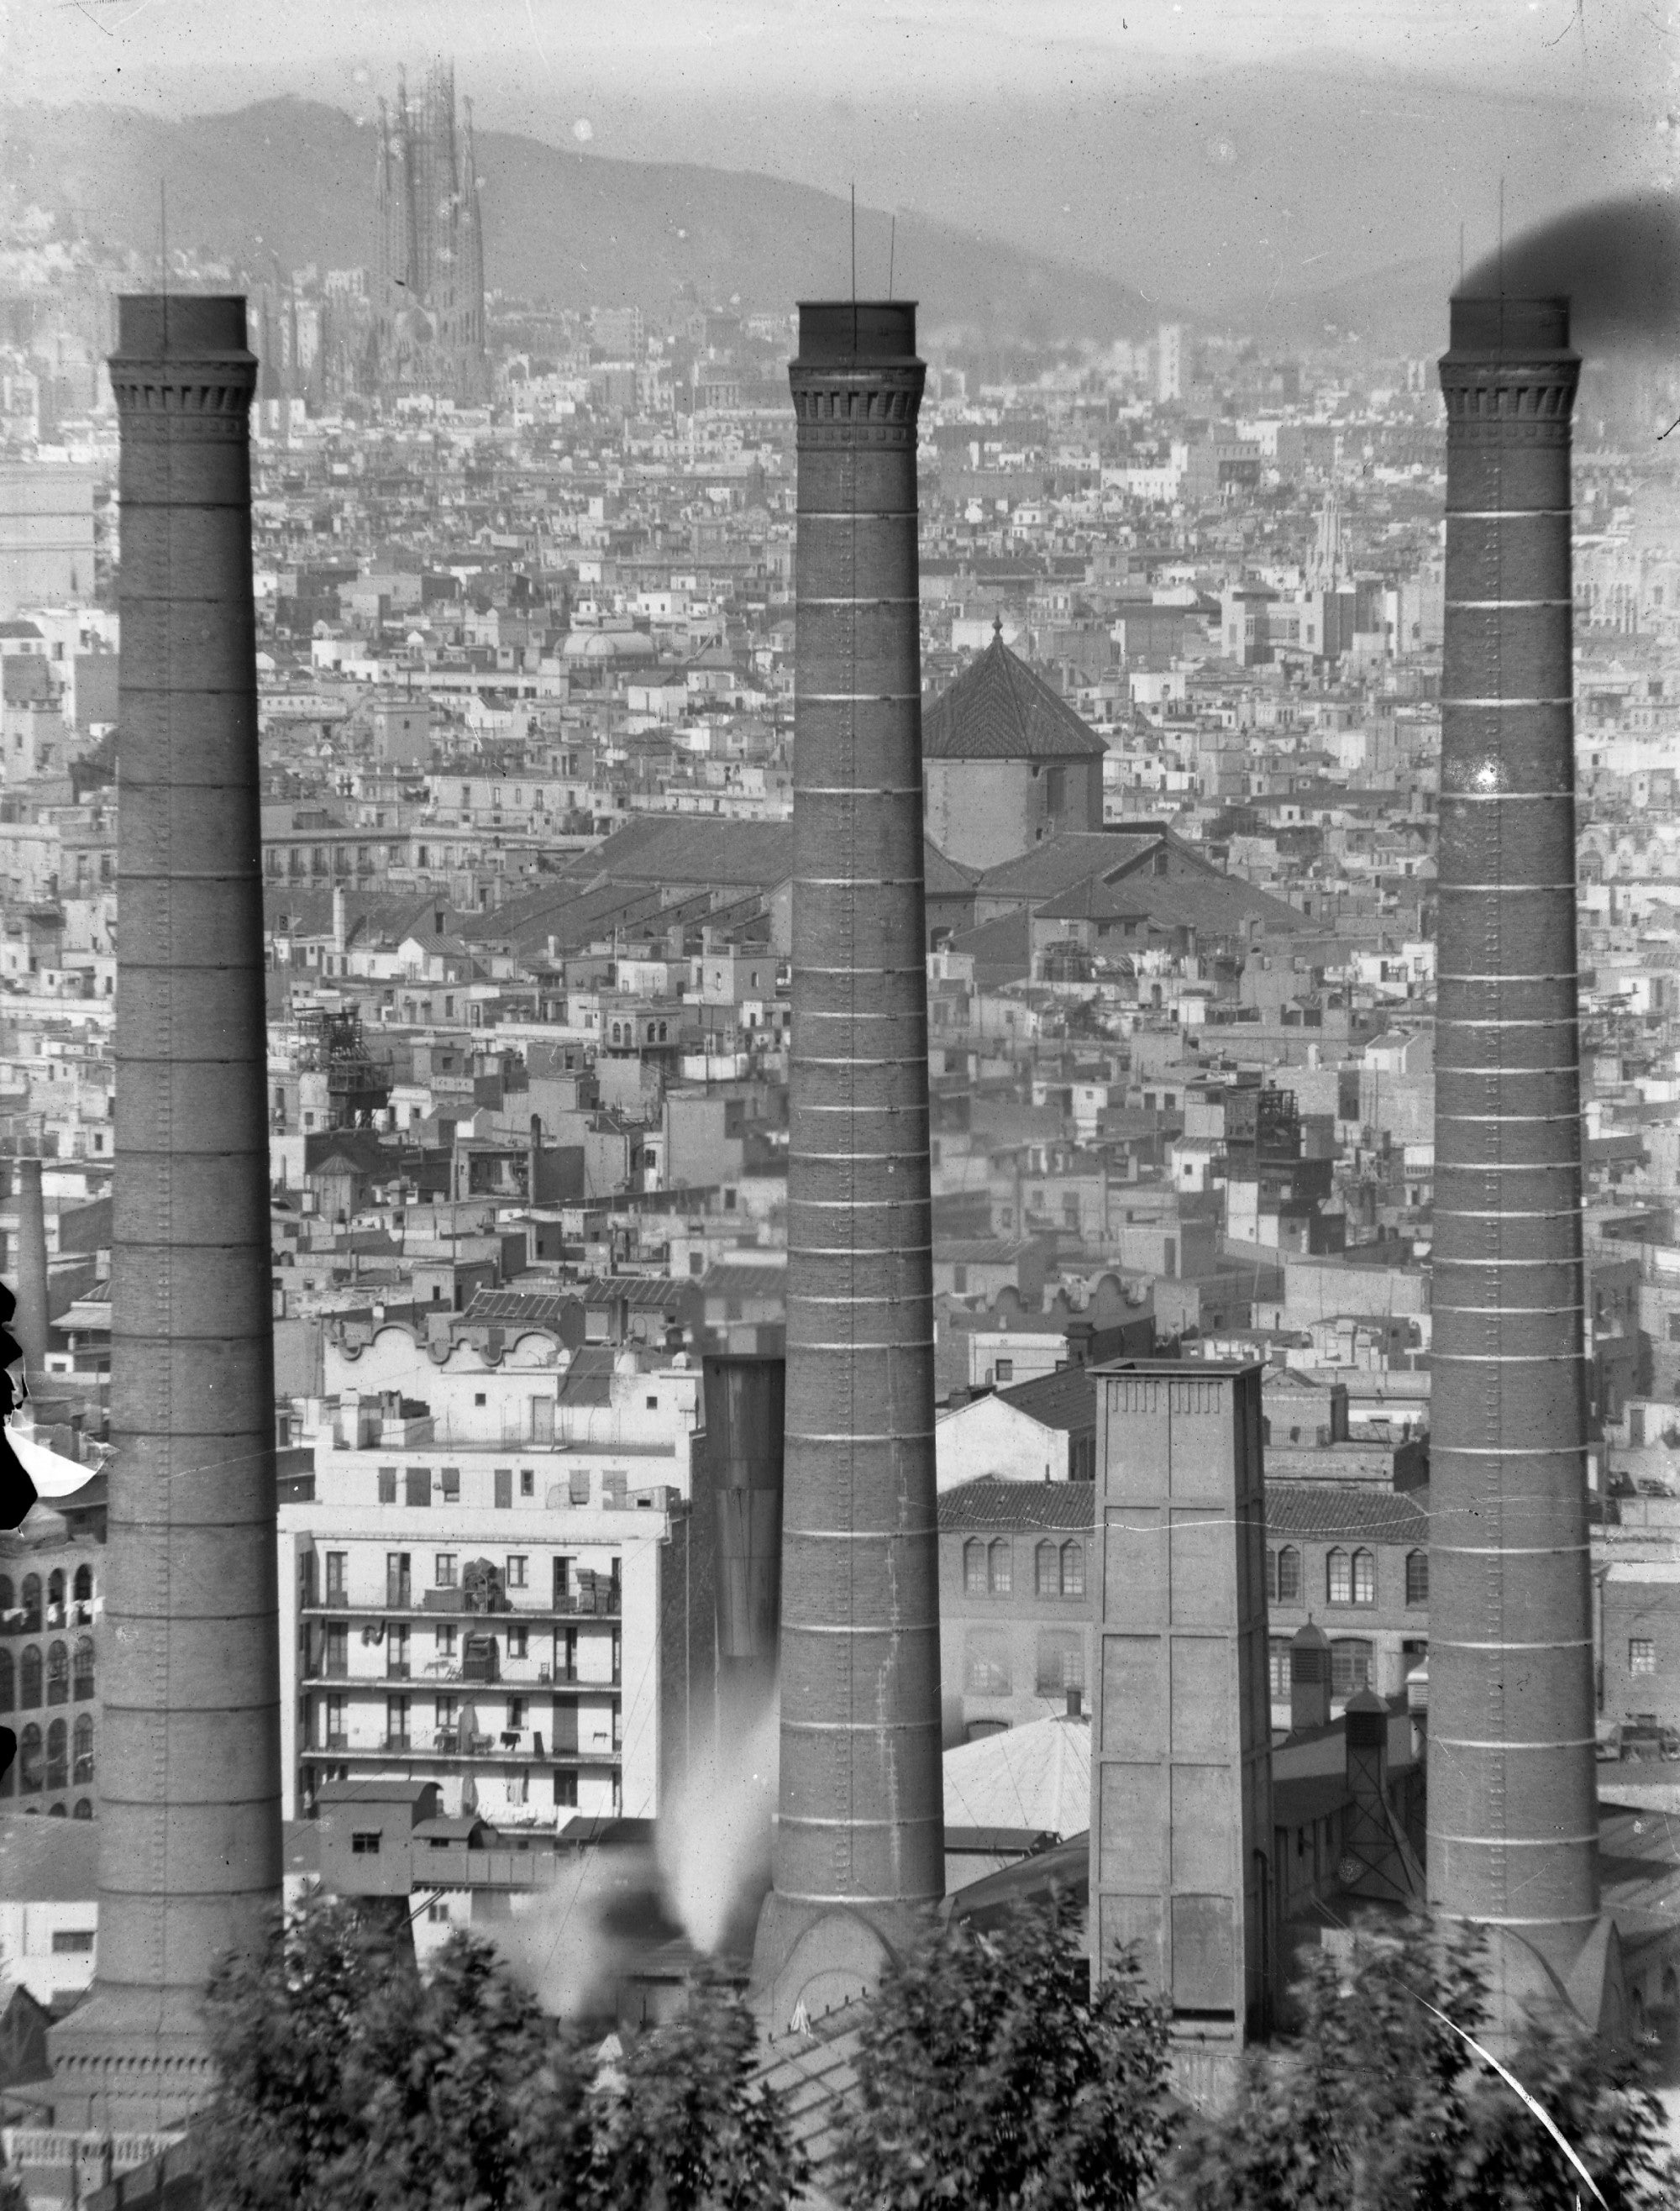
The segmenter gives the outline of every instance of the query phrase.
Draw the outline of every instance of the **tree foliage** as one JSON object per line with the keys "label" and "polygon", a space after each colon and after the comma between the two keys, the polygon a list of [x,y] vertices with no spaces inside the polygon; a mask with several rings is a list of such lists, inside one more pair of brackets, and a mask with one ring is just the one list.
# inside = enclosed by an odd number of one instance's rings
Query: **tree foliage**
{"label": "tree foliage", "polygon": [[932,1935],[873,2000],[858,2063],[860,2100],[846,2129],[841,2181],[853,2211],[907,2211],[955,2204],[978,2211],[1061,2211],[1061,2206],[1120,2211],[1137,2203],[1160,2165],[1172,2131],[1165,2102],[1167,2021],[1127,1958],[1093,1992],[1077,1905],[1061,1893],[1022,1908],[991,1935],[943,1928]]}
{"label": "tree foliage", "polygon": [[210,2014],[219,2057],[219,2090],[201,2136],[206,2200],[234,2211],[782,2211],[805,2173],[782,2111],[752,2085],[755,2042],[750,2015],[731,1989],[702,1978],[682,2016],[636,2038],[615,2067],[547,2016],[484,1941],[458,1930],[422,1977],[404,1945],[368,1931],[343,1904],[313,1901],[276,1929],[261,1956],[223,1965],[211,1990]]}
{"label": "tree foliage", "polygon": [[[1319,1952],[1298,1990],[1299,2031],[1289,2045],[1250,2053],[1234,2109],[1186,2130],[1168,2167],[1164,2196],[1182,2211],[1410,2211],[1424,2203],[1443,2211],[1573,2211],[1586,2191],[1550,2137],[1519,2099],[1437,2014],[1484,2044],[1489,2014],[1483,1941],[1473,1930],[1434,1929],[1421,1919],[1396,1933],[1361,1936],[1352,1964]],[[1661,2107],[1641,2085],[1636,2061],[1611,2055],[1585,2029],[1553,2023],[1534,2025],[1504,2063],[1554,2119],[1616,2211],[1650,2211],[1680,2202],[1680,2170],[1663,2148]]]}
{"label": "tree foliage", "polygon": [[647,2207],[647,2211],[700,2211],[702,2206],[728,2206],[730,2211],[776,2211],[792,2202],[806,2176],[806,2160],[796,2147],[781,2106],[752,2084],[759,2051],[754,2020],[731,1991],[704,1978],[692,1987],[688,2004],[678,2015],[630,2044],[621,2067],[595,2093],[595,2146],[590,2202],[602,2211],[618,2206]]}

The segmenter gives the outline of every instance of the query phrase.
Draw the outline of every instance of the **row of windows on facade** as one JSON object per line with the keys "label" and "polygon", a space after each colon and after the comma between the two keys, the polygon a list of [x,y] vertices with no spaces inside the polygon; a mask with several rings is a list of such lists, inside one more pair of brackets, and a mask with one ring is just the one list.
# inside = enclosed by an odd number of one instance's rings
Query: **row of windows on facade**
{"label": "row of windows on facade", "polygon": [[[1344,1638],[1331,1641],[1331,1696],[1344,1699],[1373,1686],[1376,1645],[1363,1639]],[[1294,1687],[1289,1638],[1272,1638],[1269,1644],[1269,1693],[1274,1702],[1289,1699]],[[1422,1656],[1424,1647],[1421,1643],[1416,1646],[1416,1655]]]}
{"label": "row of windows on facade", "polygon": [[[1332,1548],[1326,1555],[1325,1565],[1325,1601],[1332,1605],[1374,1606],[1378,1602],[1378,1565],[1376,1554],[1370,1549]],[[1271,1602],[1297,1604],[1303,1601],[1304,1574],[1302,1554],[1294,1545],[1266,1549],[1266,1594]],[[1407,1554],[1404,1564],[1405,1602],[1409,1607],[1427,1604],[1428,1597],[1428,1554],[1420,1548]]]}
{"label": "row of windows on facade", "polygon": [[[386,1675],[402,1675],[408,1671],[412,1647],[409,1626],[404,1622],[391,1625],[379,1639],[386,1653]],[[328,1623],[324,1638],[324,1669],[327,1674],[349,1674],[349,1626]],[[561,1681],[576,1678],[578,1638],[576,1631],[557,1631],[554,1638]],[[530,1631],[524,1626],[506,1624],[504,1617],[497,1621],[508,1659],[524,1661],[530,1655]],[[437,1662],[452,1663],[457,1656],[457,1628],[452,1623],[440,1623],[433,1632]],[[467,1637],[468,1645],[495,1642],[495,1636],[482,1633]],[[612,1648],[616,1651],[619,1640],[615,1634]]]}
{"label": "row of windows on facade", "polygon": [[33,1634],[69,1626],[91,1624],[94,1584],[92,1566],[84,1564],[69,1578],[63,1570],[55,1569],[45,1578],[35,1572],[25,1575],[15,1590],[10,1577],[0,1574],[0,1634]]}
{"label": "row of windows on facade", "polygon": [[[94,1779],[94,1721],[91,1713],[78,1716],[71,1730],[63,1719],[52,1722],[44,1731],[39,1723],[30,1723],[19,1732],[16,1760],[0,1778],[0,1796],[10,1796],[15,1793],[26,1796],[91,1784]],[[91,1805],[86,1814],[78,1808],[76,1816],[91,1816]]]}
{"label": "row of windows on facade", "polygon": [[[1034,1693],[1049,1697],[1086,1686],[1085,1639],[1078,1633],[1051,1631],[1039,1636],[1035,1657]],[[982,1633],[970,1635],[965,1652],[964,1684],[967,1693],[986,1695],[1013,1694],[1013,1659],[1007,1645]],[[1376,1655],[1374,1644],[1362,1639],[1346,1638],[1331,1642],[1331,1693],[1344,1699],[1372,1686]],[[1269,1649],[1269,1694],[1273,1700],[1286,1700],[1292,1693],[1292,1673],[1289,1639],[1272,1639]]]}
{"label": "row of windows on facade", "polygon": [[[412,1554],[404,1552],[385,1554],[386,1581],[385,1602],[389,1605],[406,1605],[412,1590]],[[348,1602],[349,1553],[337,1550],[324,1553],[324,1596],[328,1602]],[[460,1553],[439,1552],[433,1554],[434,1588],[452,1589],[460,1585]],[[575,1595],[576,1559],[569,1555],[558,1555],[552,1559],[554,1595],[558,1601]],[[529,1588],[530,1554],[505,1554],[501,1578],[503,1589]],[[303,1602],[312,1602],[313,1554],[306,1554],[303,1570]],[[615,1556],[604,1578],[616,1591],[621,1578],[621,1561]]]}
{"label": "row of windows on facade", "polygon": [[[397,1753],[424,1748],[468,1754],[494,1750],[500,1739],[503,1749],[523,1749],[519,1741],[531,1726],[531,1699],[509,1696],[505,1701],[506,1717],[499,1729],[480,1725],[488,1709],[482,1701],[441,1695],[434,1699],[433,1740],[414,1735],[413,1700],[405,1693],[386,1697],[384,1735],[377,1745],[359,1746]],[[308,1750],[332,1752],[350,1748],[347,1698],[332,1693],[316,1700],[306,1698],[300,1717],[304,1746]],[[574,1713],[558,1713],[546,1753],[540,1731],[534,1735],[535,1756],[576,1754],[580,1748]],[[616,1702],[593,1734],[593,1750],[617,1756],[622,1749],[622,1712]],[[470,1717],[474,1723],[470,1729],[463,1724]]]}
{"label": "row of windows on facade", "polygon": [[[391,1693],[385,1696],[387,1739],[408,1739],[414,1701],[409,1693]],[[432,1699],[434,1729],[446,1734],[459,1729],[464,1705],[458,1695],[440,1693]],[[502,1730],[510,1734],[522,1734],[531,1723],[531,1699],[523,1695],[510,1695],[505,1699],[506,1715]],[[348,1699],[334,1692],[320,1698],[320,1711],[328,1736],[342,1735]],[[622,1710],[615,1700],[611,1715],[611,1733],[616,1748],[621,1740]],[[486,1701],[469,1697],[465,1709],[473,1716],[488,1709]],[[480,1732],[478,1739],[488,1744],[494,1739]]]}
{"label": "row of windows on facade", "polygon": [[[1085,1637],[1077,1632],[1046,1631],[1038,1636],[1034,1657],[1034,1693],[1059,1699],[1069,1688],[1083,1689],[1086,1684]],[[965,1651],[964,1686],[967,1693],[985,1695],[1012,1695],[1014,1669],[1012,1654],[1006,1643],[982,1633],[970,1634]]]}
{"label": "row of windows on facade", "polygon": [[0,1645],[0,1711],[91,1700],[95,1693],[94,1649],[91,1637],[85,1635],[77,1639],[73,1649],[63,1640],[55,1640],[43,1651],[39,1645],[26,1645],[15,1662],[12,1651]]}
{"label": "row of windows on facade", "polygon": [[[1046,1541],[1037,1543],[1034,1551],[1034,1584],[1035,1596],[1046,1598],[1083,1597],[1085,1593],[1084,1545],[1077,1541],[1058,1544]],[[963,1584],[966,1596],[1008,1595],[1012,1590],[1013,1544],[1007,1537],[987,1540],[972,1539],[965,1542],[963,1552]]]}
{"label": "row of windows on facade", "polygon": [[[429,1507],[434,1500],[432,1469],[383,1467],[377,1469],[378,1502],[387,1505],[398,1503],[399,1479],[403,1505],[415,1508]],[[500,1467],[493,1470],[494,1507],[511,1510],[514,1496],[514,1469]],[[572,1504],[587,1505],[591,1500],[591,1476],[586,1469],[572,1469],[567,1473],[567,1496]],[[461,1498],[459,1468],[444,1467],[439,1473],[439,1496],[443,1505],[458,1504]],[[628,1487],[628,1476],[620,1471],[603,1476],[603,1499],[622,1506]],[[536,1476],[533,1469],[518,1469],[519,1498],[535,1500]],[[657,1398],[648,1399],[649,1409],[657,1409]],[[483,1404],[482,1395],[474,1402]]]}

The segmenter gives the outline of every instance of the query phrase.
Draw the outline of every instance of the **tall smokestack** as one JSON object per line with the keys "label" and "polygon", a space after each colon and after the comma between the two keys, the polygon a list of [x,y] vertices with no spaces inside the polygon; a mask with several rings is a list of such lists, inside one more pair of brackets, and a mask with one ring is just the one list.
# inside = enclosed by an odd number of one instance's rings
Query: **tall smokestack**
{"label": "tall smokestack", "polygon": [[200,2006],[215,1960],[252,1940],[281,1892],[277,1592],[261,893],[248,416],[258,365],[246,348],[246,302],[239,296],[121,299],[118,348],[109,366],[120,420],[122,679],[118,871],[122,930],[117,1003],[111,1483],[106,1608],[112,1643],[123,1654],[103,1696],[98,1961],[92,1994],[52,2038],[56,2123],[142,2131],[174,2125],[209,2092],[212,2071]]}
{"label": "tall smokestack", "polygon": [[1519,1943],[1566,1975],[1598,1916],[1594,1718],[1586,1508],[1571,629],[1570,417],[1579,372],[1564,300],[1458,299],[1452,305],[1451,348],[1439,364],[1448,427],[1447,524],[1440,821],[1433,1383],[1428,1893],[1438,1909],[1492,1929],[1507,1976],[1525,1974]]}
{"label": "tall smokestack", "polygon": [[753,1979],[769,2024],[782,2029],[808,1990],[814,2010],[874,1981],[943,1890],[917,528],[916,424],[925,378],[910,302],[802,304],[799,355],[790,366],[798,442],[792,1006],[779,1795],[772,1893],[759,1928]]}
{"label": "tall smokestack", "polygon": [[24,1354],[24,1369],[27,1378],[44,1374],[48,1340],[49,1275],[40,1160],[27,1158],[19,1160],[16,1166],[17,1243],[15,1275],[17,1310],[12,1330]]}

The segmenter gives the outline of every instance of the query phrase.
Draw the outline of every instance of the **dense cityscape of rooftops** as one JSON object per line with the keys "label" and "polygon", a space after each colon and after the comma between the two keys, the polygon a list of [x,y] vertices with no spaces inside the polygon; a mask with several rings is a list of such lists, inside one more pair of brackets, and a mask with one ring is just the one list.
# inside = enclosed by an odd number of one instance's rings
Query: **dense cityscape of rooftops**
{"label": "dense cityscape of rooftops", "polygon": [[[64,2188],[75,2129],[150,2142],[191,2109],[204,2059],[174,2009],[215,1935],[284,1887],[413,1897],[415,1947],[543,1909],[591,1854],[620,1852],[646,1937],[583,1996],[631,2027],[697,1950],[724,1956],[767,2025],[856,2002],[920,1912],[1077,1867],[1099,1944],[1124,1931],[1175,2008],[1180,2087],[1216,2101],[1305,1954],[1356,1913],[1434,1905],[1508,1929],[1500,1984],[1675,2051],[1680,1960],[1652,1881],[1595,1839],[1680,1754],[1680,516],[1653,440],[1663,378],[1568,348],[1558,303],[1456,301],[1448,359],[1387,358],[1349,331],[1286,348],[1174,320],[1084,347],[986,343],[902,302],[610,301],[578,313],[496,290],[470,122],[443,70],[381,117],[365,269],[251,270],[179,249],[158,272],[15,204],[0,242],[0,1202],[30,1380],[21,1432],[93,1471],[0,1541],[0,1710],[20,1739],[0,1788],[0,1996],[51,2020],[54,2070],[5,2079],[11,2155]],[[216,1728],[249,1715],[239,1894],[214,1888]],[[193,1799],[162,1889],[128,1893],[98,1851]],[[1234,1532],[1172,1590],[1135,1523],[1196,1511]],[[162,1528],[218,1604],[213,1697],[179,1592],[146,1577]],[[143,1381],[189,1339],[272,1394],[272,1408]],[[248,1470],[241,1503],[191,1479],[206,1438]],[[215,546],[241,519],[248,381],[250,591]],[[130,1694],[117,1630],[178,1654]],[[143,457],[167,434],[207,473],[171,463],[159,523]],[[174,1020],[171,1082],[134,1011]],[[1506,1695],[1542,1624],[1562,1653]],[[100,2069],[147,2045],[120,2095]]]}

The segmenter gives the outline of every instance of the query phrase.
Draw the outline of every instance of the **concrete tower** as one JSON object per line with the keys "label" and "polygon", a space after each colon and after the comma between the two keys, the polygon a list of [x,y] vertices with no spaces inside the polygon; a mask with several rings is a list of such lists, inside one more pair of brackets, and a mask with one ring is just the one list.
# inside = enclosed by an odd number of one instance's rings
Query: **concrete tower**
{"label": "concrete tower", "polygon": [[773,1855],[774,1890],[760,1924],[753,1978],[769,2024],[781,2031],[801,1999],[813,2014],[871,1983],[943,1888],[917,540],[916,424],[925,370],[916,356],[912,304],[847,303],[801,306],[800,353],[790,367],[798,441],[793,930],[785,1499],[782,1554],[779,1813]]}
{"label": "concrete tower", "polygon": [[281,1846],[276,1516],[260,856],[247,420],[258,365],[247,350],[241,297],[124,297],[111,376],[120,417],[122,673],[118,871],[122,930],[117,1003],[111,1475],[106,1619],[122,1663],[109,1669],[103,1701],[98,1962],[93,1993],[52,2040],[56,2123],[141,2133],[173,2125],[206,2094],[211,2069],[199,2007],[215,1959],[250,1938],[281,1893]]}
{"label": "concrete tower", "polygon": [[1447,532],[1440,781],[1434,1298],[1428,1896],[1440,1910],[1489,1926],[1507,1983],[1519,1983],[1536,1955],[1566,1980],[1598,1917],[1594,1717],[1585,1469],[1585,1391],[1571,638],[1570,419],[1580,362],[1569,348],[1567,301],[1461,298],[1452,302],[1451,348],[1439,365],[1448,421]]}

